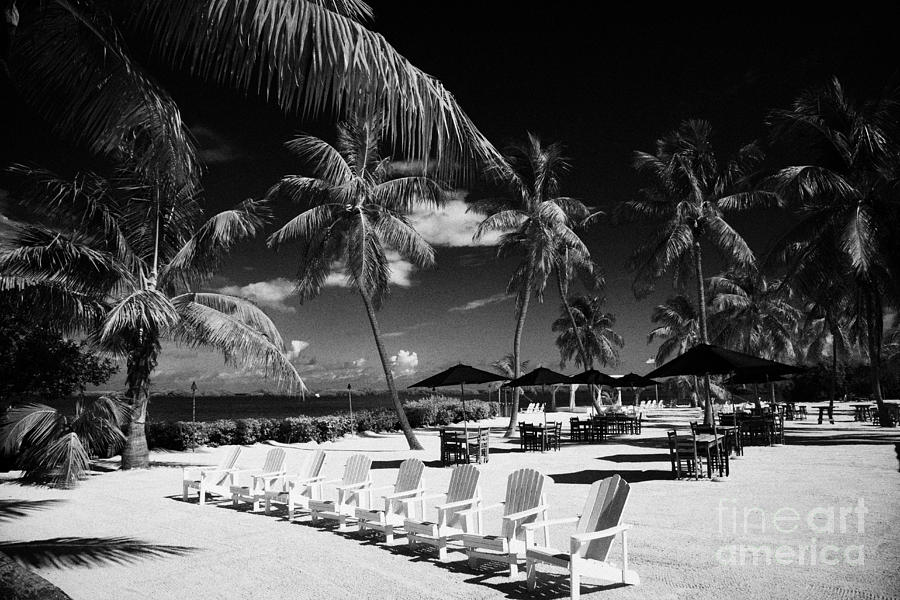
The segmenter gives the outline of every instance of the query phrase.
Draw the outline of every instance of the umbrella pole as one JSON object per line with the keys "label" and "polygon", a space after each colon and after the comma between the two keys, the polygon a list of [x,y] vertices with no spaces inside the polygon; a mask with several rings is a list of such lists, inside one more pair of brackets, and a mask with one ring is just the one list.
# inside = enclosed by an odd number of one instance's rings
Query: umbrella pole
{"label": "umbrella pole", "polygon": [[[718,464],[720,472],[721,473],[723,461],[722,448],[717,439],[718,437],[716,420],[714,412],[712,412],[712,428],[713,434],[716,439],[716,444]],[[711,406],[712,398],[708,373],[705,378],[706,401],[707,403],[707,411]]]}
{"label": "umbrella pole", "polygon": [[[464,423],[464,429],[466,449],[467,458],[468,456],[468,444],[469,440],[468,435],[468,419],[465,400],[464,389],[464,383],[460,383],[461,391],[461,398],[463,411]],[[468,457],[467,460],[468,463]]]}

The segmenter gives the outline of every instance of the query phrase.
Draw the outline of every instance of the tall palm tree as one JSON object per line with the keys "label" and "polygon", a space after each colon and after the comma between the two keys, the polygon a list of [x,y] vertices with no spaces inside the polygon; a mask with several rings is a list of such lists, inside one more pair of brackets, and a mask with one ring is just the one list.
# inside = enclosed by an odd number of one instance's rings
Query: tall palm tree
{"label": "tall palm tree", "polygon": [[[531,296],[541,302],[548,278],[560,262],[561,251],[567,248],[577,255],[589,255],[589,251],[572,228],[571,214],[578,214],[584,207],[579,201],[559,195],[559,178],[569,167],[558,142],[544,147],[538,137],[529,132],[527,143],[512,146],[506,154],[508,168],[505,173],[513,194],[510,198],[483,201],[472,205],[473,209],[487,215],[477,228],[474,236],[476,240],[491,231],[503,231],[498,251],[499,256],[518,255],[522,257],[507,285],[507,293],[516,295],[516,326],[513,345],[514,376],[519,377],[521,338]],[[514,393],[513,410],[505,435],[510,438],[515,432],[520,393],[518,387]]]}
{"label": "tall palm tree", "polygon": [[771,359],[792,360],[796,357],[794,343],[801,312],[789,302],[790,288],[777,279],[769,280],[761,273],[734,270],[709,279],[710,305],[713,312],[711,319],[714,340],[721,345],[747,353]]}
{"label": "tall palm tree", "polygon": [[417,203],[440,205],[443,200],[442,190],[435,181],[423,175],[395,174],[391,167],[391,159],[382,157],[378,148],[385,128],[379,119],[359,117],[341,124],[338,129],[337,148],[314,136],[302,135],[287,143],[288,147],[315,173],[314,177],[287,175],[269,191],[269,197],[304,201],[311,207],[292,219],[269,238],[269,245],[275,247],[290,241],[300,241],[302,258],[297,279],[298,293],[302,303],[319,295],[328,275],[339,265],[346,269],[347,280],[359,293],[367,314],[392,400],[404,434],[411,449],[422,449],[407,419],[398,395],[376,315],[389,290],[390,264],[386,252],[390,248],[422,268],[434,265],[434,250],[409,223],[406,216]]}
{"label": "tall palm tree", "polygon": [[[651,315],[651,321],[658,325],[648,333],[647,344],[662,340],[655,357],[655,363],[660,365],[682,354],[687,350],[700,342],[700,324],[699,313],[694,305],[688,297],[679,295],[668,299],[662,304],[655,307]],[[681,383],[678,388],[682,389],[687,385],[691,385],[694,389],[691,395],[691,405],[695,406],[699,390],[694,377],[692,382],[687,378],[679,378]]]}
{"label": "tall palm tree", "polygon": [[121,2],[51,0],[46,2],[18,2],[18,18],[4,10],[11,42],[7,56],[0,57],[13,90],[63,137],[97,156],[118,163],[128,160],[145,174],[164,173],[196,189],[201,172],[196,154],[176,103],[141,61],[144,53],[131,51],[152,42],[151,55],[201,78],[273,100],[285,112],[311,116],[328,113],[377,111],[387,124],[392,138],[410,156],[426,160],[436,151],[442,169],[469,162],[470,157],[500,163],[499,154],[481,134],[440,82],[412,65],[380,35],[366,28],[372,16],[371,6],[360,0],[146,0]]}
{"label": "tall palm tree", "polygon": [[789,201],[801,220],[780,242],[779,247],[789,249],[788,278],[807,278],[810,271],[825,274],[831,280],[851,279],[857,292],[854,304],[857,319],[865,328],[872,390],[883,424],[891,421],[881,397],[880,364],[885,309],[897,305],[899,297],[897,272],[900,268],[900,242],[895,233],[900,220],[897,197],[900,168],[900,143],[896,126],[900,108],[897,89],[890,89],[876,100],[860,104],[847,97],[838,79],[833,79],[828,85],[802,93],[789,109],[773,111],[770,118],[775,138],[792,144],[807,162],[782,169],[771,178],[775,190]]}
{"label": "tall palm tree", "polygon": [[[677,129],[659,138],[655,153],[635,152],[634,167],[649,181],[640,198],[623,203],[619,210],[626,217],[641,217],[659,226],[647,242],[638,247],[630,262],[636,272],[634,287],[636,296],[646,295],[665,272],[673,271],[676,288],[691,274],[696,286],[700,341],[708,344],[707,305],[704,283],[702,242],[710,244],[733,265],[751,268],[755,266],[755,256],[743,238],[724,218],[724,211],[741,210],[775,201],[776,196],[770,192],[755,191],[747,185],[748,178],[764,157],[755,143],[744,145],[730,161],[721,165],[712,147],[712,126],[705,120],[686,120]],[[707,424],[712,421],[712,403],[707,403],[704,419]]]}
{"label": "tall palm tree", "polygon": [[166,339],[191,347],[206,347],[222,351],[226,364],[263,370],[290,389],[303,388],[303,382],[283,352],[283,340],[271,320],[252,303],[230,295],[190,291],[209,277],[236,242],[253,236],[263,226],[268,212],[261,203],[249,200],[205,220],[196,195],[172,182],[149,182],[132,171],[120,170],[112,179],[88,172],[68,181],[38,168],[16,167],[12,171],[24,181],[19,197],[43,223],[19,228],[11,247],[0,253],[0,288],[19,291],[22,302],[39,310],[60,330],[85,334],[95,348],[125,360],[127,395],[131,404],[121,468],[147,468],[149,455],[145,433],[151,378],[161,350],[161,342]]}
{"label": "tall palm tree", "polygon": [[[578,295],[569,297],[567,304],[562,306],[560,316],[552,323],[552,331],[559,333],[556,343],[561,355],[561,367],[565,367],[566,362],[572,360],[584,370],[592,369],[595,361],[602,365],[616,366],[619,361],[618,348],[624,347],[624,339],[613,329],[616,319],[613,313],[603,312],[604,297]],[[576,327],[572,327],[570,315],[574,320]]]}

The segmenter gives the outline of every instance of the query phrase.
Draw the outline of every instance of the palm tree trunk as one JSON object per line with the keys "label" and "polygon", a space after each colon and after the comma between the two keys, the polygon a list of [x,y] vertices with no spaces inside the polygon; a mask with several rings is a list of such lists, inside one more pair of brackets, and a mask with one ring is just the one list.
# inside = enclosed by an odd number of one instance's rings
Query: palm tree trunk
{"label": "palm tree trunk", "polygon": [[832,343],[832,375],[830,385],[829,417],[833,416],[834,404],[836,399],[837,387],[837,376],[838,354],[838,334],[833,322],[831,323]]}
{"label": "palm tree trunk", "polygon": [[130,400],[130,411],[125,443],[122,453],[121,469],[149,468],[149,450],[146,438],[146,418],[150,395],[150,375],[155,367],[158,353],[158,347],[155,343],[144,341],[141,345],[130,353],[127,362],[127,374],[126,379],[127,395]]}
{"label": "palm tree trunk", "polygon": [[883,315],[879,299],[875,297],[876,291],[873,286],[865,286],[869,288],[865,293],[866,297],[867,327],[867,342],[870,367],[870,383],[872,393],[878,408],[880,426],[891,426],[891,417],[886,406],[883,402],[880,379],[881,342],[883,323]]}
{"label": "palm tree trunk", "polygon": [[[698,301],[701,341],[704,344],[708,344],[707,320],[707,316],[705,300],[705,288],[702,265],[701,246],[699,240],[695,237],[694,247],[695,267],[696,272]],[[712,425],[714,420],[713,411],[713,403],[709,393],[710,388],[709,375],[705,373],[704,378],[704,385],[707,395],[704,408],[704,425]]]}
{"label": "palm tree trunk", "polygon": [[359,291],[363,301],[373,334],[393,404],[403,433],[411,450],[423,450],[422,446],[418,441],[411,427],[399,398],[390,368],[387,355],[383,345],[379,327],[372,302],[362,290]]}
{"label": "palm tree trunk", "polygon": [[[529,275],[524,283],[524,298],[521,305],[521,309],[517,317],[517,323],[514,337],[513,358],[513,372],[514,378],[518,378],[521,374],[521,366],[520,353],[521,339],[528,308],[530,297],[531,276]],[[518,420],[518,414],[521,388],[515,387],[513,397],[513,403],[511,411],[509,423],[506,431],[504,437],[508,438],[514,436]]]}

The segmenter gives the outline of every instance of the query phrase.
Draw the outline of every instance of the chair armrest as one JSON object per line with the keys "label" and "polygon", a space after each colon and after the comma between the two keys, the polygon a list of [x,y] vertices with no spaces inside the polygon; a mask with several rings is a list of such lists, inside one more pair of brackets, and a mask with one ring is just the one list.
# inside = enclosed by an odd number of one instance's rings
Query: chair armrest
{"label": "chair armrest", "polygon": [[289,485],[291,487],[295,487],[301,485],[308,485],[314,483],[324,483],[324,476],[320,476],[310,477],[303,478],[298,475],[292,476],[285,476],[285,480]]}
{"label": "chair armrest", "polygon": [[491,505],[478,507],[467,510],[461,512],[471,513],[473,514],[480,513],[495,509],[504,506],[505,502],[501,502]]}
{"label": "chair armrest", "polygon": [[571,540],[573,547],[579,547],[585,543],[593,540],[611,537],[621,532],[626,531],[631,528],[631,524],[620,524],[620,525],[610,528],[593,532],[574,534],[571,535]]}
{"label": "chair armrest", "polygon": [[509,514],[502,517],[503,520],[513,521],[517,521],[522,519],[539,513],[547,510],[548,506],[546,505],[539,505],[539,506],[516,513]]}
{"label": "chair armrest", "polygon": [[[408,496],[414,496],[422,493],[425,490],[422,488],[414,489],[385,495],[382,497],[386,499],[393,500],[402,499]],[[424,498],[419,497],[415,500],[420,501]]]}
{"label": "chair armrest", "polygon": [[477,498],[470,499],[462,500],[459,501],[441,504],[434,507],[439,511],[445,511],[449,509],[458,508],[471,505],[480,500]]}
{"label": "chair armrest", "polygon": [[242,472],[235,469],[221,469],[214,468],[201,471],[201,478],[206,478],[212,476],[216,474],[232,474]]}
{"label": "chair armrest", "polygon": [[285,475],[284,471],[274,471],[276,472],[262,473],[256,473],[251,476],[255,479],[269,479],[282,477]]}
{"label": "chair armrest", "polygon": [[425,495],[420,497],[407,499],[400,500],[405,503],[416,502],[444,497],[447,495],[443,493],[438,493],[434,494]]}
{"label": "chair armrest", "polygon": [[569,523],[576,523],[581,517],[566,517],[564,518],[553,519],[544,521],[538,521],[522,525],[522,527],[527,530],[534,530],[538,528]]}
{"label": "chair armrest", "polygon": [[371,485],[371,481],[366,481],[350,484],[333,486],[339,490],[349,490],[366,488]]}

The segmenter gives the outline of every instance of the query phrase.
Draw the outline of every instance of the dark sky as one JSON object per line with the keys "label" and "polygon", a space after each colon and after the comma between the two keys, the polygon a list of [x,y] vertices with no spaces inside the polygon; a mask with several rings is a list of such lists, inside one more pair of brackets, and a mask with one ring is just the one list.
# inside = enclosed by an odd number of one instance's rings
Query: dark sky
{"label": "dark sky", "polygon": [[[897,70],[895,32],[881,24],[895,21],[871,16],[871,23],[836,21],[828,23],[748,19],[711,21],[600,17],[580,11],[581,5],[557,7],[495,1],[478,3],[376,2],[374,28],[415,65],[439,79],[453,94],[474,122],[499,147],[531,130],[547,142],[563,142],[574,169],[563,182],[563,192],[605,211],[635,195],[640,183],[630,165],[634,150],[652,150],[656,138],[688,117],[711,120],[719,153],[725,155],[752,139],[766,140],[765,114],[774,107],[786,107],[800,91],[838,75],[851,95],[868,98],[879,92]],[[493,248],[439,247],[437,270],[408,273],[408,285],[396,286],[380,317],[389,353],[398,356],[397,372],[423,377],[457,361],[484,366],[511,351],[515,305],[507,299],[462,311],[466,303],[501,296],[514,263],[493,259]],[[286,339],[300,341],[298,362],[314,388],[339,387],[350,381],[379,387],[377,359],[360,300],[344,288],[327,288],[321,297],[302,306],[283,292],[296,267],[289,248],[276,255],[265,249],[261,240],[239,251],[211,287],[270,297],[271,313]],[[286,117],[258,102],[244,102],[236,94],[161,73],[184,110],[185,118],[203,146],[209,165],[204,182],[210,206],[223,207],[249,196],[259,196],[283,174],[297,172],[297,166],[281,144],[300,129],[329,137],[330,127]],[[644,371],[656,347],[645,344],[653,306],[672,293],[665,280],[655,295],[639,302],[632,296],[625,260],[647,230],[645,226],[600,224],[586,233],[587,242],[607,274],[607,309],[618,315],[618,330],[627,338],[621,364],[610,372]],[[237,374],[221,374],[220,360],[209,357],[188,360],[189,353],[176,349],[159,365],[161,387],[186,387],[192,378],[202,378],[207,388],[260,387]],[[555,288],[548,288],[545,300],[530,312],[523,342],[523,357],[556,369],[559,359],[549,326],[560,310]],[[778,211],[758,211],[731,219],[759,254],[788,220]],[[786,159],[782,150],[774,149],[772,166]],[[280,207],[280,220],[291,213]]]}

